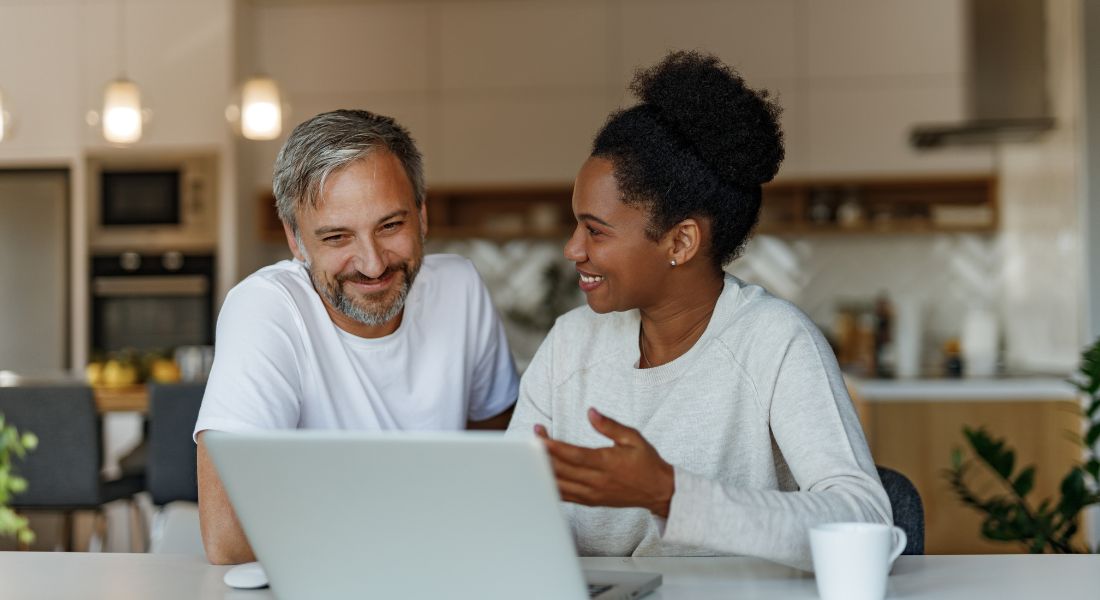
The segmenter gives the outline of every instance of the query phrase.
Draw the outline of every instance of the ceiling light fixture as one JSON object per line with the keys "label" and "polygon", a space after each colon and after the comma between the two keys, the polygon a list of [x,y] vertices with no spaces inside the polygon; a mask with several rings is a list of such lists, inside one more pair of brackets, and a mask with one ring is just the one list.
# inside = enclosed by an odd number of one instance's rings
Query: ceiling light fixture
{"label": "ceiling light fixture", "polygon": [[256,76],[248,79],[243,85],[241,92],[241,133],[243,137],[253,140],[270,140],[278,138],[282,130],[282,111],[281,95],[277,84],[274,79],[266,76]]}
{"label": "ceiling light fixture", "polygon": [[[137,85],[121,74],[116,80],[110,82],[105,89],[102,116],[102,134],[108,142],[119,144],[129,144],[139,141],[142,135],[143,121],[143,112],[141,104],[141,95]],[[126,47],[125,6],[123,0],[117,0],[116,5],[118,16],[118,61],[121,73],[125,73]]]}

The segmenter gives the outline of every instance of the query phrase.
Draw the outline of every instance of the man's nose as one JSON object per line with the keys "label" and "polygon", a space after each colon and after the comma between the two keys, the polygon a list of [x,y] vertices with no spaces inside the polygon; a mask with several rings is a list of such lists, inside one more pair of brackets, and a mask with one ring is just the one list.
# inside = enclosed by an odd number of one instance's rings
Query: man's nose
{"label": "man's nose", "polygon": [[383,257],[382,250],[373,238],[360,238],[354,262],[355,267],[359,272],[368,277],[375,278],[382,276],[386,269],[387,265]]}

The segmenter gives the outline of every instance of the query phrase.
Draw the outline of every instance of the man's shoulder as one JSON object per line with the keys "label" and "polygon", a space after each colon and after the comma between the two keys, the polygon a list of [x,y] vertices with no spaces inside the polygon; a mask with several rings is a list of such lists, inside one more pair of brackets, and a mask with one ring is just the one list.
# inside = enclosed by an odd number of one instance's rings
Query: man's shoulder
{"label": "man's shoulder", "polygon": [[272,311],[281,313],[287,310],[296,310],[300,312],[310,310],[309,304],[317,299],[304,266],[299,261],[285,260],[262,268],[242,280],[228,292],[222,311],[240,306],[246,311],[258,317]]}
{"label": "man's shoulder", "polygon": [[263,290],[269,292],[277,287],[288,290],[300,288],[304,286],[310,286],[308,273],[301,262],[294,260],[283,260],[276,263],[263,267],[249,275],[242,280],[229,291],[231,295]]}
{"label": "man's shoulder", "polygon": [[421,272],[434,279],[446,280],[448,283],[461,281],[472,282],[479,281],[480,277],[472,262],[465,257],[455,254],[429,254],[424,257]]}
{"label": "man's shoulder", "polygon": [[452,309],[467,302],[474,302],[487,292],[478,272],[470,260],[462,256],[451,254],[434,254],[425,256],[414,286],[419,288],[414,295],[417,302],[424,302],[436,308],[441,304]]}

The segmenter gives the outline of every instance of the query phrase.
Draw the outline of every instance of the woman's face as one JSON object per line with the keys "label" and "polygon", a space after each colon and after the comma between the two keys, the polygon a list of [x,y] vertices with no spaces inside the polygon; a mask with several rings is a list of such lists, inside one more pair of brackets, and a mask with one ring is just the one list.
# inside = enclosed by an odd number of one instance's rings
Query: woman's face
{"label": "woman's face", "polygon": [[650,217],[645,209],[624,204],[613,172],[612,161],[592,156],[582,165],[576,180],[571,204],[578,224],[564,249],[565,258],[576,263],[580,287],[585,293],[589,305],[597,314],[651,306],[660,298],[664,278],[671,268],[660,243],[652,240],[645,233]]}

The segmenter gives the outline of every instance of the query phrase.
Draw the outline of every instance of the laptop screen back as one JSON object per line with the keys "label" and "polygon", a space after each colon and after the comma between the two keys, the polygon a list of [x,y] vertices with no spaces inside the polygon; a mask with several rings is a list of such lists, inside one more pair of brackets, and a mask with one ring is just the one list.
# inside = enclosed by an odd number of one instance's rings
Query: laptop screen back
{"label": "laptop screen back", "polygon": [[236,434],[209,431],[203,438],[257,557],[264,566],[276,596],[284,600],[326,597],[408,597],[569,599],[586,597],[585,586],[545,453],[536,439],[507,437],[489,433],[380,433],[294,431]]}

